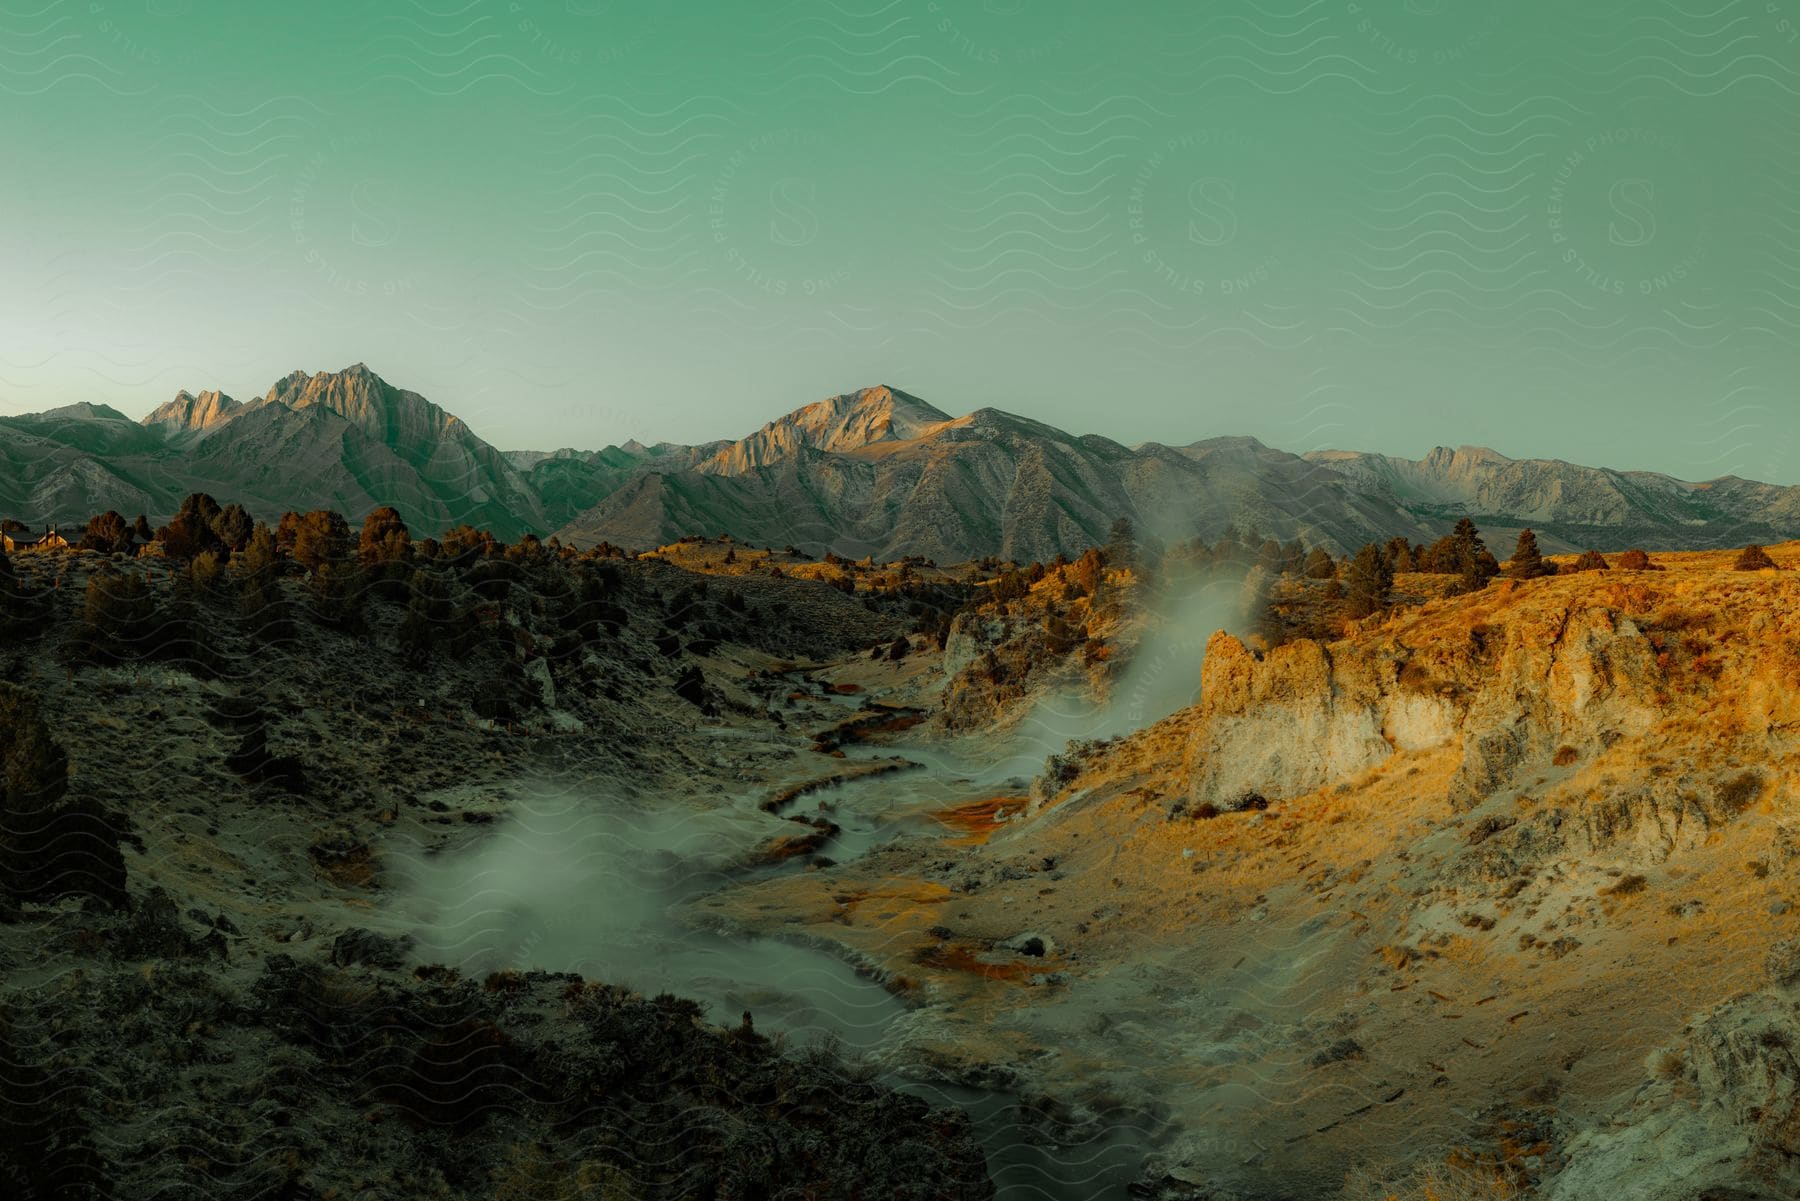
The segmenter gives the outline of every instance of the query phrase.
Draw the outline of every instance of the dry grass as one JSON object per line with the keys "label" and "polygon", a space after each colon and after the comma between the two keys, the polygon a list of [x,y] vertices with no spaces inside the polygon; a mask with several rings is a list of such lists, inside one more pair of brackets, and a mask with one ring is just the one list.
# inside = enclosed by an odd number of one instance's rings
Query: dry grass
{"label": "dry grass", "polygon": [[1525,1201],[1531,1194],[1500,1175],[1441,1165],[1425,1165],[1411,1170],[1398,1177],[1381,1174],[1367,1168],[1354,1169],[1346,1180],[1343,1195],[1344,1201]]}

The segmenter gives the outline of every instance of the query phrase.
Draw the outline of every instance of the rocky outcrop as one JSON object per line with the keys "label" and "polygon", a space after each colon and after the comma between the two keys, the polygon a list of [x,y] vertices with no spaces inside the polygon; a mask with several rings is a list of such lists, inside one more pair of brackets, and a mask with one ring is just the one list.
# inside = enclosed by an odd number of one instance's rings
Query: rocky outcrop
{"label": "rocky outcrop", "polygon": [[1578,1135],[1565,1149],[1569,1163],[1545,1192],[1546,1201],[1582,1201],[1601,1196],[1627,1196],[1645,1201],[1692,1201],[1700,1197],[1738,1201],[1782,1201],[1800,1195],[1800,1009],[1800,947],[1791,941],[1776,945],[1769,958],[1771,988],[1725,1002],[1690,1025],[1677,1040],[1649,1055],[1645,1082],[1624,1114],[1609,1126]]}
{"label": "rocky outcrop", "polygon": [[245,407],[229,396],[215,390],[202,391],[197,396],[184,389],[172,400],[164,404],[142,419],[142,425],[159,428],[170,437],[203,434],[228,420]]}
{"label": "rocky outcrop", "polygon": [[1600,604],[1556,603],[1504,608],[1493,620],[1441,631],[1372,635],[1328,645],[1302,640],[1259,656],[1231,635],[1218,634],[1208,648],[1188,761],[1194,803],[1237,808],[1246,798],[1287,799],[1350,780],[1402,753],[1456,746],[1461,754],[1450,792],[1453,803],[1472,806],[1526,773],[1643,731],[1656,719],[1661,676],[1656,653],[1631,618]]}

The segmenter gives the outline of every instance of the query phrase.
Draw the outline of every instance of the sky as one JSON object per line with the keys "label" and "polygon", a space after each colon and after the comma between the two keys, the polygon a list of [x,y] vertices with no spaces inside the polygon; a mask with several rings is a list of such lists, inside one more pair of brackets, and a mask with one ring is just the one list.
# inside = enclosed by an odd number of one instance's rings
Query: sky
{"label": "sky", "polygon": [[1631,468],[1800,482],[1794,387],[1800,326],[1800,0],[1196,0],[1108,5],[1068,0],[802,0],[784,5],[670,0],[446,0],[272,5],[192,0],[0,0],[0,414],[95,400],[137,417],[183,388],[260,396],[279,375],[365,362],[391,382],[427,394],[503,449],[734,437],[812,399],[883,382],[958,414],[989,405],[1129,443],[1249,434],[1295,452],[1339,446],[1416,456],[1442,443]]}

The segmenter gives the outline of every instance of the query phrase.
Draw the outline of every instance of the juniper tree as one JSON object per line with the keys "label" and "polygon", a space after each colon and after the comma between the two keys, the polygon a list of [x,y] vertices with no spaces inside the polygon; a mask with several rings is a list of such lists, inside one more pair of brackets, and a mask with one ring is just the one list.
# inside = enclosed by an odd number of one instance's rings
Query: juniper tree
{"label": "juniper tree", "polygon": [[369,566],[404,561],[411,556],[411,534],[398,511],[390,506],[381,506],[367,514],[362,527],[358,545],[358,557],[365,566]]}
{"label": "juniper tree", "polygon": [[1734,569],[1741,572],[1748,572],[1777,569],[1778,565],[1760,544],[1752,544],[1744,549],[1734,565]]}
{"label": "juniper tree", "polygon": [[233,566],[239,585],[240,615],[250,636],[260,644],[290,638],[293,631],[292,621],[280,583],[280,568],[276,536],[264,522],[257,522],[243,551],[233,557]]}
{"label": "juniper tree", "polygon": [[109,510],[89,520],[78,543],[79,548],[91,550],[105,554],[121,553],[130,549],[132,538],[131,531],[124,518],[115,511]]}
{"label": "juniper tree", "polygon": [[223,507],[211,522],[211,527],[225,552],[234,553],[243,550],[254,531],[255,521],[242,504],[232,503]]}
{"label": "juniper tree", "polygon": [[68,758],[41,717],[36,696],[22,688],[0,681],[0,889],[20,900],[39,901],[69,895],[92,895],[116,906],[125,900],[125,871],[115,820],[102,806],[84,797],[68,797]]}
{"label": "juniper tree", "polygon": [[301,517],[296,524],[291,554],[294,561],[315,572],[325,564],[339,564],[349,556],[351,545],[351,533],[347,522],[341,514],[333,510],[313,510]]}

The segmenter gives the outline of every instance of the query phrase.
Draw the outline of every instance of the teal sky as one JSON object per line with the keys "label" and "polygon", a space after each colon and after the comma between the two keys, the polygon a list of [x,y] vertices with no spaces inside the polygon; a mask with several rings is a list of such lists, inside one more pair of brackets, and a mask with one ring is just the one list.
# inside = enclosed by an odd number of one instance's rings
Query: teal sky
{"label": "teal sky", "polygon": [[1296,451],[1336,445],[1417,455],[1435,444],[1486,443],[1510,454],[1799,483],[1796,332],[1800,332],[1800,0],[1522,0],[1215,0],[1111,6],[1055,0],[803,0],[783,6],[664,0],[451,0],[246,6],[204,0],[0,0],[0,413],[95,399],[138,416],[183,387],[257,395],[285,371],[361,362],[437,400],[502,448],[736,436],[804,401],[881,381],[959,413],[989,404],[1129,442],[1247,433]]}

